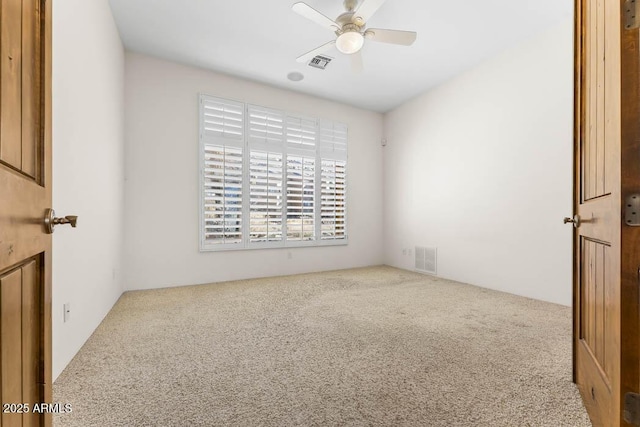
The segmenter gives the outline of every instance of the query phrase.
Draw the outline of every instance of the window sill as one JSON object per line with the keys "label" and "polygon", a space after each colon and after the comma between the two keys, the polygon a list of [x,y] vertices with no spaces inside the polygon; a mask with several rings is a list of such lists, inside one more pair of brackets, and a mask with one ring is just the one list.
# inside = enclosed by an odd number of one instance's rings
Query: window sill
{"label": "window sill", "polygon": [[203,253],[206,252],[241,251],[254,250],[277,249],[308,248],[319,247],[342,246],[348,245],[348,239],[341,239],[339,240],[324,240],[308,242],[302,242],[294,244],[290,243],[284,245],[280,242],[274,243],[264,242],[266,243],[251,243],[247,244],[243,243],[233,244],[226,244],[206,245],[200,244],[199,252]]}

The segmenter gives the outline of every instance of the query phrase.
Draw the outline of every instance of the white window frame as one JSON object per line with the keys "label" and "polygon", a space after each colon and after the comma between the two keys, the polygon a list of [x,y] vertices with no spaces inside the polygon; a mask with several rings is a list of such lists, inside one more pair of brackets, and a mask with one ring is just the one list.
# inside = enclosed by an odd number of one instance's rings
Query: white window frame
{"label": "white window frame", "polygon": [[[200,252],[280,248],[328,246],[340,246],[348,244],[347,212],[348,208],[348,173],[347,150],[348,129],[346,124],[304,116],[233,100],[219,98],[200,93],[199,98],[199,188],[200,192],[199,223],[199,246]],[[212,243],[207,241],[205,233],[205,147],[214,144],[242,148],[242,226],[241,241],[237,243]],[[281,187],[282,201],[281,240],[277,241],[251,242],[250,237],[251,214],[250,205],[250,169],[251,151],[258,151],[282,154],[282,182]],[[314,159],[314,236],[314,240],[288,240],[287,225],[288,209],[287,211],[288,155]],[[322,238],[322,160],[340,161],[344,162],[346,171],[344,200],[345,204],[344,220],[345,228],[344,237],[336,238]],[[206,101],[243,106],[243,132],[242,141],[235,139],[226,139],[222,136],[212,137],[206,133],[203,120]],[[281,140],[277,133],[262,141],[251,138],[249,114],[249,109],[259,109],[281,115],[283,126]],[[292,120],[303,124],[307,136],[293,138],[295,143],[287,141],[286,131],[288,123]],[[315,137],[311,136],[315,123]]]}

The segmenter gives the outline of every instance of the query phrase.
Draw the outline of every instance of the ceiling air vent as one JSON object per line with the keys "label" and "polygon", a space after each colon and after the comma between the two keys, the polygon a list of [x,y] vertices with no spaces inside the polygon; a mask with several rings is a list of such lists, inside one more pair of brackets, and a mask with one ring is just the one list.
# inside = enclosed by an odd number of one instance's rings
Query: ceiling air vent
{"label": "ceiling air vent", "polygon": [[332,60],[333,58],[328,57],[320,55],[318,55],[311,59],[311,60],[308,65],[312,67],[313,67],[324,70],[327,66]]}
{"label": "ceiling air vent", "polygon": [[437,273],[437,248],[421,247],[415,246],[415,269],[420,272],[436,275]]}

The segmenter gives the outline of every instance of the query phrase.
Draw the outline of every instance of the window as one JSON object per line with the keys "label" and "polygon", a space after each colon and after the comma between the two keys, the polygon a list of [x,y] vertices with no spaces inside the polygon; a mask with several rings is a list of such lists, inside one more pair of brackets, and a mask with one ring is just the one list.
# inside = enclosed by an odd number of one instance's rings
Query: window
{"label": "window", "polygon": [[347,244],[346,208],[347,152],[347,125],[294,115],[278,110],[201,95],[200,100],[201,201],[200,250],[221,250]]}

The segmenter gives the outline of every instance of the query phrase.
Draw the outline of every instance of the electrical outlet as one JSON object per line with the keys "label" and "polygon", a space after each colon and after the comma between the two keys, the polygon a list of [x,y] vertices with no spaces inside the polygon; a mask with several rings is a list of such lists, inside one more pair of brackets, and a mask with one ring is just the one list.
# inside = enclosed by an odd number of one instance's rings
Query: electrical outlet
{"label": "electrical outlet", "polygon": [[402,250],[402,255],[405,256],[407,255],[407,250],[408,249],[404,248]]}
{"label": "electrical outlet", "polygon": [[63,304],[63,322],[66,323],[70,318],[70,303],[67,303]]}
{"label": "electrical outlet", "polygon": [[287,259],[292,259],[293,257],[293,255],[291,251],[288,251],[287,254]]}

